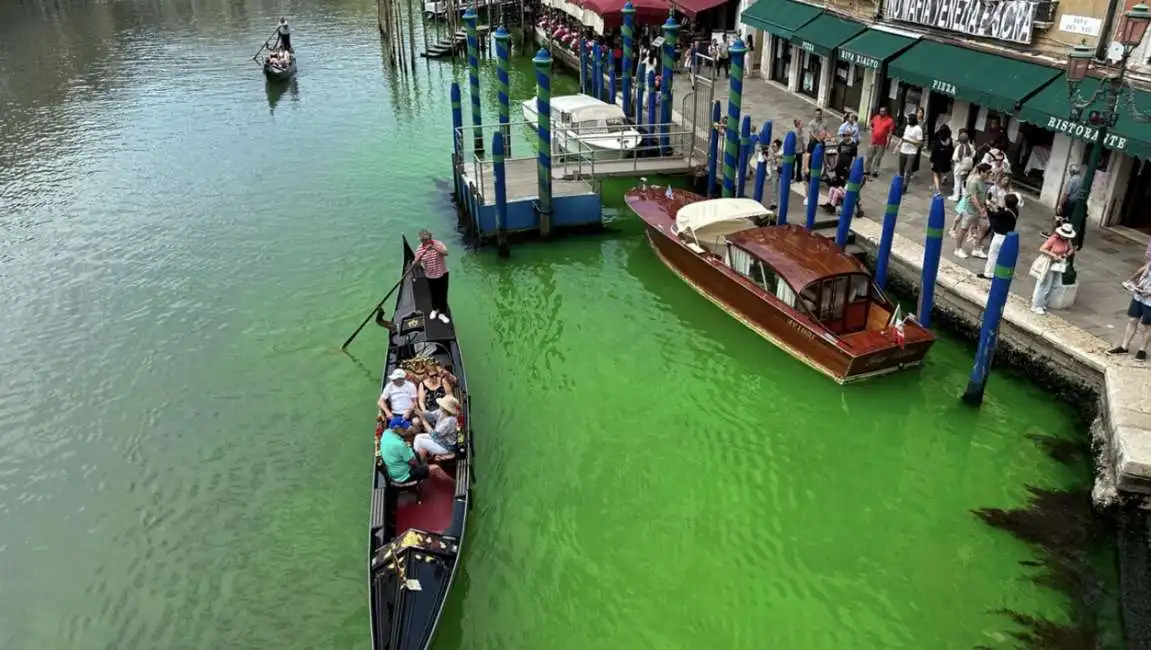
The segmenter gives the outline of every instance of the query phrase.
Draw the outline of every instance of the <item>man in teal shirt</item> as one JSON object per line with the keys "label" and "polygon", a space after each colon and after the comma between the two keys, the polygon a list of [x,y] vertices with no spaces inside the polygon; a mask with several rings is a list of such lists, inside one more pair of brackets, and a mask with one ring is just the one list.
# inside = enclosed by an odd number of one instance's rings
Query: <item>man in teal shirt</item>
{"label": "man in teal shirt", "polygon": [[421,464],[414,453],[399,433],[390,428],[383,432],[380,439],[380,455],[388,473],[389,478],[396,483],[402,483],[423,480],[433,475],[443,480],[453,480],[440,466]]}

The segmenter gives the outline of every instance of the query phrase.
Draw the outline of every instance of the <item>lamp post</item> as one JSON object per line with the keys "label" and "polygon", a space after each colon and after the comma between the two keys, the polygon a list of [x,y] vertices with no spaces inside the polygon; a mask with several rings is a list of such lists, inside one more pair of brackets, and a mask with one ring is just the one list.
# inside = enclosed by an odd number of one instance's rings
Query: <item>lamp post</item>
{"label": "lamp post", "polygon": [[[1124,79],[1130,55],[1141,42],[1151,20],[1151,11],[1146,4],[1140,3],[1125,12],[1115,31],[1115,41],[1121,45],[1123,51],[1116,75],[1106,71],[1098,87],[1090,96],[1085,98],[1078,93],[1080,86],[1094,66],[1110,67],[1094,60],[1094,50],[1081,44],[1073,48],[1068,57],[1066,75],[1071,112],[1070,121],[1082,123],[1085,111],[1102,99],[1102,110],[1088,110],[1086,124],[1097,128],[1084,180],[1074,204],[1074,211],[1070,218],[1077,234],[1075,248],[1082,249],[1087,221],[1087,206],[1094,180],[1110,130],[1117,124],[1119,117],[1118,102],[1125,93]],[[1073,255],[1063,276],[1063,285],[1075,284],[1077,277]],[[1151,122],[1151,116],[1138,112],[1129,96],[1130,109],[1133,119]]]}

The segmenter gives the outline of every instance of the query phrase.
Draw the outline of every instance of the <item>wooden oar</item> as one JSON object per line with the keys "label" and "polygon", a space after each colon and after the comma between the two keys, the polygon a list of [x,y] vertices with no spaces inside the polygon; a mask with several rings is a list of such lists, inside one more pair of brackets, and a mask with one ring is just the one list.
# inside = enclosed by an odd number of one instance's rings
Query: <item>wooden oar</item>
{"label": "wooden oar", "polygon": [[268,48],[268,42],[270,41],[278,35],[278,27],[276,31],[272,36],[265,40],[261,48],[253,55],[252,60],[255,60],[264,49]]}
{"label": "wooden oar", "polygon": [[369,313],[368,315],[360,325],[344,343],[340,346],[340,350],[344,351],[362,330],[373,318],[376,314],[382,308],[384,304],[394,293],[401,285],[416,264],[413,262],[404,272],[400,279]]}

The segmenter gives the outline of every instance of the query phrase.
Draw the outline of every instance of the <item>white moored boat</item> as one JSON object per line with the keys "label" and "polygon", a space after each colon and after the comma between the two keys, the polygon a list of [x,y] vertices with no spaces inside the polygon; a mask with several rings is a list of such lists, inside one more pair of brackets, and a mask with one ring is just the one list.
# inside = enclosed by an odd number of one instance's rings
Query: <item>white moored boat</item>
{"label": "white moored boat", "polygon": [[[642,142],[643,135],[629,124],[621,107],[605,102],[584,94],[553,97],[550,103],[552,117],[553,145],[567,152],[600,160],[620,159],[635,155]],[[538,123],[537,97],[522,102],[523,118],[535,128]]]}
{"label": "white moored boat", "polygon": [[[447,0],[426,0],[424,3],[424,14],[426,18],[441,18],[447,15],[449,11],[449,4]],[[478,10],[486,7],[490,4],[490,0],[473,0],[474,4],[467,2],[456,2],[455,6],[460,15],[469,7],[473,6]]]}

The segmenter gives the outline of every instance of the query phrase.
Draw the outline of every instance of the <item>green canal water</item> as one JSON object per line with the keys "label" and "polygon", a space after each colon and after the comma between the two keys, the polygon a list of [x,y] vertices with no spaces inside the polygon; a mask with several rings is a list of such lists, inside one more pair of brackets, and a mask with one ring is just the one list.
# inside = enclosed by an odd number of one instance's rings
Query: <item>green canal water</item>
{"label": "green canal water", "polygon": [[[1063,488],[1087,481],[1086,473],[1059,466],[1024,438],[1027,433],[1075,436],[1067,408],[1026,383],[996,374],[979,412],[958,405],[972,351],[944,337],[923,370],[844,389],[831,383],[742,328],[664,270],[627,217],[611,235],[516,247],[509,262],[459,245],[445,188],[449,141],[448,84],[463,75],[449,63],[420,61],[405,78],[386,68],[370,1],[286,3],[206,1],[25,3],[0,7],[0,631],[0,647],[6,649],[366,648],[365,540],[374,402],[385,337],[373,326],[342,356],[335,348],[396,279],[400,234],[429,226],[452,245],[452,300],[474,390],[479,477],[464,566],[435,646],[440,649],[636,648],[923,649],[1009,647],[1003,608],[1064,619],[1064,598],[1022,579],[1031,548],[971,516],[971,508],[1020,506],[1028,484]],[[292,17],[301,64],[298,82],[280,98],[269,94],[251,55],[282,12]],[[530,65],[519,59],[512,77],[514,100],[532,96]],[[485,109],[494,116],[494,73],[485,70]],[[604,188],[616,205],[626,183]],[[555,82],[557,94],[573,89],[568,77]]]}

